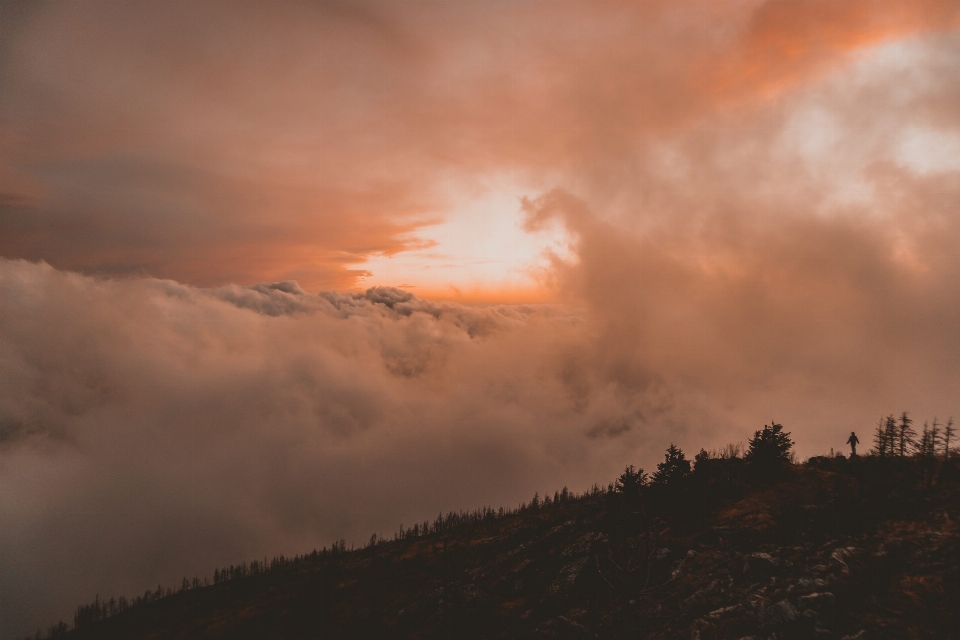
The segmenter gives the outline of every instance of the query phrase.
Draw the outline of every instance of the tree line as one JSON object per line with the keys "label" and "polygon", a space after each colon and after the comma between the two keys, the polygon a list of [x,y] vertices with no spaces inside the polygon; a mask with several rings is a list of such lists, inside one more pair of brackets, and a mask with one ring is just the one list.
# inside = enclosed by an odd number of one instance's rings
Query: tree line
{"label": "tree line", "polygon": [[874,453],[880,457],[897,456],[901,457],[916,456],[927,458],[933,458],[940,454],[946,459],[955,453],[952,443],[956,434],[952,417],[944,424],[938,423],[938,418],[934,417],[932,424],[925,420],[922,431],[919,435],[913,427],[913,421],[905,410],[897,419],[892,414],[880,419],[874,432]]}

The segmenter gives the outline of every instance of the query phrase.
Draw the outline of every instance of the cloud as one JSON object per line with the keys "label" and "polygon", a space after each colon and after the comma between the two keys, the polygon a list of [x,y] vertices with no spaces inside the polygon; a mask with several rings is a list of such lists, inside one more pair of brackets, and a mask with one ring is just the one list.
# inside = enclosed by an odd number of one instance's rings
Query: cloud
{"label": "cloud", "polygon": [[466,306],[425,301],[399,290],[382,288],[359,294],[306,294],[294,283],[200,289],[168,281],[141,278],[106,280],[56,270],[43,263],[0,261],[0,376],[6,381],[0,394],[3,549],[4,629],[20,629],[52,616],[69,616],[70,606],[94,593],[138,592],[157,579],[168,582],[241,557],[314,548],[342,535],[354,540],[466,504],[519,501],[554,476],[583,489],[613,463],[580,446],[592,427],[645,403],[643,391],[570,400],[566,388],[575,383],[590,397],[590,379],[574,380],[588,358],[580,314],[550,306]]}
{"label": "cloud", "polygon": [[638,158],[653,141],[734,110],[763,106],[848,64],[852,53],[884,42],[956,27],[959,13],[954,2],[697,2],[690,5],[653,0],[637,3],[528,2],[470,6],[430,2],[405,11],[388,2],[293,4],[276,3],[134,6],[36,4],[9,11],[0,63],[0,123],[6,132],[0,146],[0,255],[46,261],[58,267],[93,273],[145,274],[203,286],[296,278],[307,290],[351,288],[367,276],[366,260],[423,247],[422,230],[455,212],[489,175],[506,175],[535,192],[554,185],[611,191],[636,178]]}

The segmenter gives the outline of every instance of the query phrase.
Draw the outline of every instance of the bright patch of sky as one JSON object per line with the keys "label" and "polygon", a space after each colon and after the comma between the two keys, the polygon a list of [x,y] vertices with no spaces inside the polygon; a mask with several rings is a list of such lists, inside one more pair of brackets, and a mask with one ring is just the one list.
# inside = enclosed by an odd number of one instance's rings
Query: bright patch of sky
{"label": "bright patch of sky", "polygon": [[960,170],[960,133],[920,126],[912,126],[906,128],[899,137],[896,147],[896,158],[899,163],[906,166],[919,173],[930,173],[954,171]]}
{"label": "bright patch of sky", "polygon": [[879,162],[889,162],[919,173],[960,170],[960,133],[954,130],[940,129],[925,121],[923,111],[915,106],[937,89],[936,78],[930,73],[932,49],[922,38],[886,44],[858,53],[851,64],[828,77],[816,88],[792,107],[775,149],[777,156],[798,160],[811,179],[822,185],[826,210],[849,205],[870,205],[874,198],[874,187],[865,170]]}
{"label": "bright patch of sky", "polygon": [[569,240],[565,231],[558,227],[532,233],[523,229],[524,214],[521,210],[521,197],[536,196],[538,191],[526,189],[507,179],[491,179],[480,189],[455,191],[450,195],[453,205],[442,223],[420,230],[418,237],[436,244],[428,248],[403,252],[395,255],[374,257],[362,266],[373,274],[362,280],[361,287],[379,286],[397,286],[434,294],[467,295],[478,292],[529,291],[540,288],[539,275],[548,262],[548,251],[569,259]]}

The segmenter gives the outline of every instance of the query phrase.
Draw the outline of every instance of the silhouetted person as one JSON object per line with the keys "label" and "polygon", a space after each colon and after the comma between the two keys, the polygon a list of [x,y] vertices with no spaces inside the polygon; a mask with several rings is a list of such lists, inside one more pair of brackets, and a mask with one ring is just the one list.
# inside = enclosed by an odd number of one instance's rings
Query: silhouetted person
{"label": "silhouetted person", "polygon": [[858,443],[859,445],[859,440],[854,432],[852,431],[850,436],[846,442],[851,446],[852,452],[852,457],[857,456],[856,447]]}

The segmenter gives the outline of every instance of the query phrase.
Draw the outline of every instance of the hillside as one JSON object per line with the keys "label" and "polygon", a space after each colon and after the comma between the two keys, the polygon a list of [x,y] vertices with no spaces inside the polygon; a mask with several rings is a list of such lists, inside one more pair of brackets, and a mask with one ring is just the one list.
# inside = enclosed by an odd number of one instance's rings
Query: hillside
{"label": "hillside", "polygon": [[960,464],[956,458],[879,456],[814,458],[803,464],[765,465],[736,456],[698,455],[692,465],[670,452],[651,483],[643,472],[629,469],[607,488],[575,496],[565,492],[543,502],[539,498],[517,510],[453,514],[351,552],[339,545],[300,557],[253,563],[217,572],[216,584],[148,595],[110,616],[106,602],[79,609],[76,629],[63,634],[70,638],[696,638],[960,638],[960,529]]}

